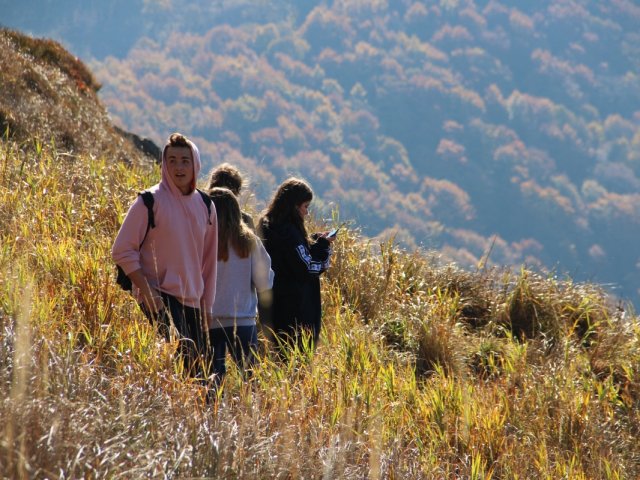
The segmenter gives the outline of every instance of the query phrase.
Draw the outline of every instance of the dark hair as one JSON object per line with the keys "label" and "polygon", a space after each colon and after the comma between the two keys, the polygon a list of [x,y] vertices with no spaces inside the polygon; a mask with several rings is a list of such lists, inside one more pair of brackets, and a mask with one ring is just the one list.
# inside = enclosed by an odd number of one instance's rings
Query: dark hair
{"label": "dark hair", "polygon": [[210,190],[216,187],[225,187],[232,191],[234,195],[238,196],[242,187],[243,181],[242,175],[236,167],[228,163],[223,163],[213,170],[210,175],[207,188]]}
{"label": "dark hair", "polygon": [[209,194],[216,208],[218,225],[218,260],[227,261],[229,257],[229,246],[231,246],[240,258],[247,258],[256,245],[256,236],[242,220],[241,211],[236,197],[230,189],[218,187],[210,189]]}
{"label": "dark hair", "polygon": [[258,223],[260,229],[272,225],[277,225],[287,223],[291,223],[298,227],[305,237],[308,237],[306,229],[304,225],[304,219],[299,212],[298,207],[306,202],[310,202],[313,198],[313,192],[308,183],[301,179],[293,177],[290,177],[279,186],[268,206],[262,214]]}
{"label": "dark hair", "polygon": [[189,141],[185,135],[176,132],[170,135],[167,141],[166,146],[179,147],[190,147]]}

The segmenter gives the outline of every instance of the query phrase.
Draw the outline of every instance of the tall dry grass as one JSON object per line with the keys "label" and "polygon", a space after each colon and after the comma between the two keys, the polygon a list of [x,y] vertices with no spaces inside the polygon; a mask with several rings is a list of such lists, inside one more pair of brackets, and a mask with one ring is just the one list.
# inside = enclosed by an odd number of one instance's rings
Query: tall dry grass
{"label": "tall dry grass", "polygon": [[389,243],[380,245],[363,239],[356,230],[347,230],[336,243],[334,264],[323,281],[324,328],[317,352],[294,352],[285,364],[263,356],[249,384],[232,368],[218,404],[208,405],[200,385],[181,379],[172,362],[172,346],[160,343],[131,299],[114,284],[109,249],[119,223],[136,191],[155,182],[158,170],[127,166],[106,159],[78,158],[41,146],[30,150],[8,142],[0,143],[0,471],[2,478],[136,478],[140,477],[283,478],[638,478],[640,474],[640,328],[633,312],[621,312],[596,286],[573,283],[570,279],[547,278],[525,269],[470,272],[439,262],[436,255],[402,252]]}
{"label": "tall dry grass", "polygon": [[58,42],[48,39],[38,39],[0,26],[0,117],[0,135],[11,138],[14,142],[24,142],[21,148],[29,148],[34,152],[41,148],[40,142],[31,142],[32,137],[38,137],[48,143],[54,143],[66,151],[82,152],[87,155],[99,156],[107,152],[109,156],[133,163],[149,161],[149,157],[139,149],[144,147],[157,159],[152,145],[115,127],[106,110],[99,100],[97,95],[100,85],[83,62],[68,52]]}

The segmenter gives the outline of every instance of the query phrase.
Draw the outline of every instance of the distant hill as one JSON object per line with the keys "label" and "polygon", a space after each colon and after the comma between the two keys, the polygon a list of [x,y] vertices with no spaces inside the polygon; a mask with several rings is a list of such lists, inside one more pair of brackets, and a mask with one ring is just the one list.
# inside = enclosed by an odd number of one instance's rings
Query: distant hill
{"label": "distant hill", "polygon": [[8,29],[0,29],[0,133],[3,139],[11,139],[19,143],[25,142],[33,149],[38,149],[43,144],[55,144],[60,151],[75,154],[89,154],[130,162],[155,161],[159,155],[159,149],[149,140],[142,139],[115,126],[97,95],[100,85],[83,62],[70,54],[57,42],[47,39],[36,39]]}
{"label": "distant hill", "polygon": [[[629,0],[607,2],[566,0],[520,1],[376,1],[322,2],[273,0],[269,2],[228,1],[222,2],[134,2],[127,7],[59,1],[57,11],[46,0],[35,0],[28,6],[10,5],[3,20],[64,38],[73,51],[83,53],[104,85],[100,96],[117,122],[158,142],[176,128],[197,137],[207,168],[224,159],[236,163],[250,175],[258,202],[264,202],[278,182],[292,172],[310,179],[324,207],[339,205],[342,217],[353,219],[370,237],[396,235],[403,245],[434,248],[466,267],[487,263],[530,266],[612,286],[613,292],[640,305],[640,250],[640,99],[640,8]],[[45,23],[23,14],[38,4],[52,15]],[[133,22],[140,26],[122,34],[122,26]],[[111,57],[104,51],[114,41]]]}

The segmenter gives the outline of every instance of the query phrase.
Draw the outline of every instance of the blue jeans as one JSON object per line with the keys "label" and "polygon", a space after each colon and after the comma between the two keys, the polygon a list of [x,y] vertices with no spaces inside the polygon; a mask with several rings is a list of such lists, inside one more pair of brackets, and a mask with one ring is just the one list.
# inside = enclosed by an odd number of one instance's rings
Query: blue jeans
{"label": "blue jeans", "polygon": [[211,365],[212,371],[215,375],[215,385],[219,386],[222,382],[226,373],[226,354],[228,349],[235,363],[242,372],[247,375],[254,364],[256,359],[255,354],[258,348],[257,328],[255,324],[250,326],[239,326],[220,328],[214,328],[209,330],[209,350],[212,360]]}

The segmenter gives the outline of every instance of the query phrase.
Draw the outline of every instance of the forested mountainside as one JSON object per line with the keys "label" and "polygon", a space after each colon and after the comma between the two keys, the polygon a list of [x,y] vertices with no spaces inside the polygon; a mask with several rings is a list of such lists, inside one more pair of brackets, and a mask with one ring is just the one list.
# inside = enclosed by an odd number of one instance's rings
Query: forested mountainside
{"label": "forested mountainside", "polygon": [[[396,234],[402,244],[436,249],[464,266],[476,266],[487,254],[489,263],[537,266],[614,286],[614,293],[638,302],[640,279],[640,90],[640,8],[629,0],[597,1],[332,1],[188,2],[184,0],[82,3],[35,0],[26,5],[5,4],[2,21],[35,34],[52,35],[87,60],[103,86],[100,95],[117,124],[160,142],[175,128],[195,137],[202,150],[206,169],[223,160],[238,164],[250,177],[259,205],[288,173],[301,174],[312,183],[324,206],[338,205],[342,219],[351,219],[369,236]],[[47,12],[38,20],[28,12]]]}

